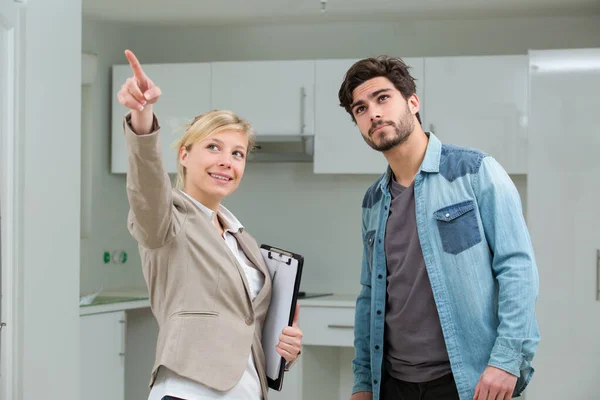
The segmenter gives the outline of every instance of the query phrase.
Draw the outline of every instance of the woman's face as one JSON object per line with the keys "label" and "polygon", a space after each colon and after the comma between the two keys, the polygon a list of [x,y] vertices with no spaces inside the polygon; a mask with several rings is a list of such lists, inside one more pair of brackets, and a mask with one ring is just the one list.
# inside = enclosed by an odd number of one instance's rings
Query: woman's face
{"label": "woman's face", "polygon": [[180,149],[180,163],[186,168],[185,191],[207,206],[212,208],[217,206],[222,199],[235,191],[239,184],[244,173],[248,148],[248,139],[246,133],[242,131],[227,130],[217,133],[192,145],[189,151],[184,148]]}

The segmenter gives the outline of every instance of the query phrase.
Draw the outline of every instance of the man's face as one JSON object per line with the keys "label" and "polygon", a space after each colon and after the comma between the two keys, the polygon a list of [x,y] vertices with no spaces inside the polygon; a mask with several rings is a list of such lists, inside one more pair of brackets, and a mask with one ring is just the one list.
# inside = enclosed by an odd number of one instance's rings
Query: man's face
{"label": "man's face", "polygon": [[405,142],[415,128],[415,115],[419,110],[419,100],[415,93],[406,101],[400,91],[396,89],[392,82],[384,77],[376,77],[365,82],[356,88],[353,92],[352,112],[358,127],[366,143],[377,151],[385,152]]}

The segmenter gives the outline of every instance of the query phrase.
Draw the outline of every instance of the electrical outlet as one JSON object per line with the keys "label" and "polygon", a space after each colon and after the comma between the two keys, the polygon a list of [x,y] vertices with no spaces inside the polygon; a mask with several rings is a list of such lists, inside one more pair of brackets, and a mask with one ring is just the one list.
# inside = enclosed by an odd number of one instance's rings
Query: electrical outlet
{"label": "electrical outlet", "polygon": [[108,264],[112,262],[114,264],[124,264],[126,263],[128,259],[128,255],[126,251],[123,250],[119,251],[115,250],[111,252],[105,251],[103,254],[103,260],[105,264]]}

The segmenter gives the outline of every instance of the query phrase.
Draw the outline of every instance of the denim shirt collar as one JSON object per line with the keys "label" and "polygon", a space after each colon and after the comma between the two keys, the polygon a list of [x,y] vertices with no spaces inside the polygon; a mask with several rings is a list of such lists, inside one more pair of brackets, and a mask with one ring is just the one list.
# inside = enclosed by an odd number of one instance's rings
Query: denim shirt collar
{"label": "denim shirt collar", "polygon": [[[440,140],[431,132],[425,132],[429,139],[424,159],[420,167],[419,172],[435,173],[439,173],[440,160],[441,156],[442,144]],[[380,182],[380,188],[385,194],[389,189],[389,184],[393,174],[390,166],[388,165],[385,173]]]}

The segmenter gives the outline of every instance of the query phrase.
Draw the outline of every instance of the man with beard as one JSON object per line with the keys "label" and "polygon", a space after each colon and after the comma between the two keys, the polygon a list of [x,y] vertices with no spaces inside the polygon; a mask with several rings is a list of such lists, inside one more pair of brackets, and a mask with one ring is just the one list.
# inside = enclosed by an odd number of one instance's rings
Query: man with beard
{"label": "man with beard", "polygon": [[534,310],[538,292],[538,271],[518,192],[508,175],[494,158],[478,150],[444,144],[433,134],[422,130],[419,113],[420,103],[413,78],[402,60],[389,57],[362,59],[349,69],[339,91],[339,100],[358,127],[367,144],[384,155],[389,165],[386,172],[366,191],[362,206],[363,257],[361,275],[362,290],[356,302],[353,400],[371,399],[394,400],[504,400],[520,395],[531,379],[533,373],[532,360],[540,340]]}

